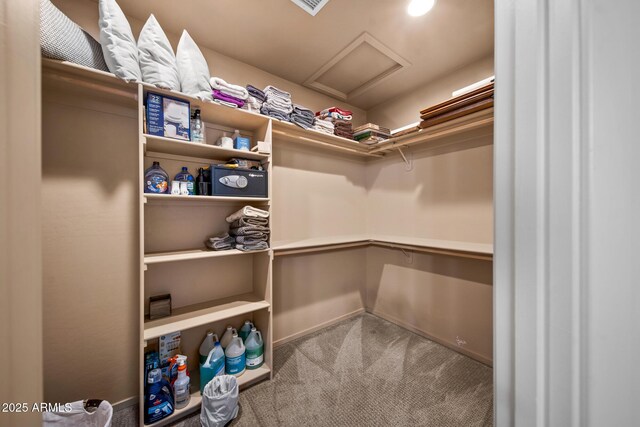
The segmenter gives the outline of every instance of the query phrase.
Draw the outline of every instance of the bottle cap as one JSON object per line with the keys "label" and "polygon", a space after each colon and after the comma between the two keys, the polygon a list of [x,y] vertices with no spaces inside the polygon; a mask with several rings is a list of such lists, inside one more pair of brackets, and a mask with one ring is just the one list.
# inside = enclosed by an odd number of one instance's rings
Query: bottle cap
{"label": "bottle cap", "polygon": [[255,326],[253,328],[252,326],[251,332],[256,332],[257,330]]}

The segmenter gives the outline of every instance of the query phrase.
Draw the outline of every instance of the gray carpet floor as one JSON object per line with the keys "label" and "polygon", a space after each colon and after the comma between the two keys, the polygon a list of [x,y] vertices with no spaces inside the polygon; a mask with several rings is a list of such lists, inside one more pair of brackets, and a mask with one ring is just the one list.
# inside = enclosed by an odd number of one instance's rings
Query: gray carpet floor
{"label": "gray carpet floor", "polygon": [[[423,426],[452,427],[491,426],[493,422],[493,389],[491,368],[373,315],[363,314],[274,349],[274,378],[251,387],[240,394],[240,414],[229,426]],[[130,419],[124,412],[131,412],[136,420],[134,409],[114,414],[114,427],[129,425]],[[200,426],[198,413],[172,425],[176,427]]]}

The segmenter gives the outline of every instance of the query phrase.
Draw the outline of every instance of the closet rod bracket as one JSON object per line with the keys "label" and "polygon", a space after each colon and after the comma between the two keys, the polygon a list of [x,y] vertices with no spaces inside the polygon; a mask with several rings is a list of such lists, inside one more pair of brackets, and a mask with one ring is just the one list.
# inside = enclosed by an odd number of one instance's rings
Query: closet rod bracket
{"label": "closet rod bracket", "polygon": [[397,149],[405,163],[405,170],[410,172],[413,168],[412,156],[410,152],[408,157],[407,157],[401,147],[398,147]]}

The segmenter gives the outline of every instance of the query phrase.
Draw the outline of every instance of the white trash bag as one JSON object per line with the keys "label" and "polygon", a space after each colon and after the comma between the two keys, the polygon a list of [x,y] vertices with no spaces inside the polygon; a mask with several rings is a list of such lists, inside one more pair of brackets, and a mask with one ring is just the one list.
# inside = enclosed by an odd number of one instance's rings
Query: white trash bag
{"label": "white trash bag", "polygon": [[239,389],[236,377],[231,375],[221,375],[213,378],[210,382],[205,385],[202,396],[202,400],[200,420],[203,427],[222,427],[232,420],[236,418],[239,410],[238,405]]}
{"label": "white trash bag", "polygon": [[113,411],[112,405],[108,402],[103,400],[89,400],[87,401],[79,401],[62,405],[57,411],[47,412],[43,412],[43,427],[111,427]]}

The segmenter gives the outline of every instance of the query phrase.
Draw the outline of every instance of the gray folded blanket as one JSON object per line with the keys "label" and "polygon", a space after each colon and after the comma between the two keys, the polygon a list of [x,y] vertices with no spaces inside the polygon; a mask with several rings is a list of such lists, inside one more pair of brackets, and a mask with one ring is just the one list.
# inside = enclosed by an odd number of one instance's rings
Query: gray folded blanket
{"label": "gray folded blanket", "polygon": [[250,217],[241,217],[241,218],[232,222],[230,226],[232,228],[238,228],[248,226],[267,226],[269,222],[269,218],[256,217],[258,218]]}
{"label": "gray folded blanket", "polygon": [[254,225],[236,228],[231,228],[229,233],[233,236],[248,236],[263,235],[261,234],[267,235],[270,233],[270,229],[268,227]]}
{"label": "gray folded blanket", "polygon": [[251,245],[254,244],[261,242],[265,242],[269,239],[267,235],[257,235],[255,236],[237,236],[235,240],[237,244]]}
{"label": "gray folded blanket", "polygon": [[247,251],[262,250],[268,249],[269,247],[268,243],[264,241],[263,241],[252,244],[238,244],[236,245],[236,249],[243,251]]}
{"label": "gray folded blanket", "polygon": [[224,233],[224,234],[217,236],[212,237],[206,242],[206,246],[211,249],[216,250],[226,250],[233,249],[235,245],[235,238],[228,233]]}

